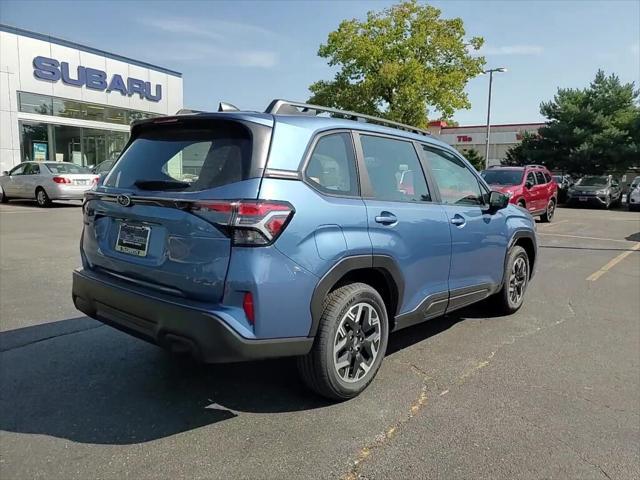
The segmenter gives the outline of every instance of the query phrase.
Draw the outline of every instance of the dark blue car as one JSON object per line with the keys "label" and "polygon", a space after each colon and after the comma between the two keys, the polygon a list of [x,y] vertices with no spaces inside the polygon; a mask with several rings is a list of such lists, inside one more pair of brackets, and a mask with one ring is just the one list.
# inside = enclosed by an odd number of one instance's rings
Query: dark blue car
{"label": "dark blue car", "polygon": [[321,395],[337,400],[356,396],[373,380],[383,360],[389,333],[436,317],[487,298],[507,314],[519,309],[534,270],[537,249],[534,221],[527,211],[508,204],[507,196],[490,190],[480,176],[457,151],[416,128],[368,116],[276,99],[264,113],[236,111],[227,106],[217,113],[192,113],[135,122],[128,145],[103,182],[85,197],[81,249],[82,267],[73,274],[73,299],[77,308],[91,317],[176,352],[189,353],[206,362],[226,362],[288,356],[298,357],[299,370],[306,384]]}

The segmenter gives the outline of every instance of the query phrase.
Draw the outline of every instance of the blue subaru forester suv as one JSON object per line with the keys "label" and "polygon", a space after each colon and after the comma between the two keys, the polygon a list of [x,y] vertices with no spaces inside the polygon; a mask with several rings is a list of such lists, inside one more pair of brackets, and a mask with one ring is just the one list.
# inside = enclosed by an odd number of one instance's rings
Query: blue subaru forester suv
{"label": "blue subaru forester suv", "polygon": [[303,381],[316,392],[331,399],[347,399],[360,393],[374,378],[385,354],[389,333],[441,315],[489,297],[505,314],[518,310],[535,267],[537,248],[534,221],[526,211],[508,204],[508,197],[490,190],[480,176],[457,151],[416,128],[359,114],[275,99],[265,113],[238,111],[226,104],[216,113],[192,112],[133,123],[130,141],[103,183],[87,194],[83,206],[82,267],[73,273],[73,299],[77,308],[91,317],[176,352],[188,353],[206,362],[228,362],[295,355]]}

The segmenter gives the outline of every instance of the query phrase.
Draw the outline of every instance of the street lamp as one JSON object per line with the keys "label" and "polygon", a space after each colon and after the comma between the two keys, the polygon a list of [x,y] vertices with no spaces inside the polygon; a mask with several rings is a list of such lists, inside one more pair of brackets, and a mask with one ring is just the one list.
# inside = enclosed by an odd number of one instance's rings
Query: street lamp
{"label": "street lamp", "polygon": [[502,66],[498,68],[490,69],[483,72],[483,74],[489,74],[490,76],[489,84],[488,105],[487,114],[486,137],[485,160],[485,168],[489,168],[489,154],[490,132],[490,117],[491,105],[492,83],[492,77],[494,72],[505,72],[508,70]]}

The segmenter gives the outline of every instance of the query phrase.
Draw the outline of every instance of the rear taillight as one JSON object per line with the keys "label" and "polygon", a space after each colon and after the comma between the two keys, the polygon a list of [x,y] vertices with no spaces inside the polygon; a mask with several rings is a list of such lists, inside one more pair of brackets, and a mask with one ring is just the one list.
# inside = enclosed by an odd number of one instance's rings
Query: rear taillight
{"label": "rear taillight", "polygon": [[92,180],[92,184],[95,185],[97,185],[99,180],[99,176],[95,176]]}
{"label": "rear taillight", "polygon": [[54,176],[53,179],[54,182],[58,184],[71,184],[72,182],[69,178],[57,176]]}
{"label": "rear taillight", "polygon": [[272,244],[286,227],[294,213],[294,209],[288,202],[274,201],[261,201],[239,200],[237,201],[205,201],[195,202],[190,206],[190,211],[218,227],[233,240],[234,245],[243,246],[260,246]]}

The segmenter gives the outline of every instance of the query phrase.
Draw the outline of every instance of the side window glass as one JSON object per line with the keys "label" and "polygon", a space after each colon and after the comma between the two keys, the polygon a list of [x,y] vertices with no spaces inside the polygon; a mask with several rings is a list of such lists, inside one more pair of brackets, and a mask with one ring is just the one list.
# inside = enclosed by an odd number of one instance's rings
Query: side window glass
{"label": "side window glass", "polygon": [[465,205],[484,205],[484,200],[483,193],[477,178],[466,166],[463,161],[453,155],[446,152],[423,146],[441,195],[443,202],[448,204]]}
{"label": "side window glass", "polygon": [[21,164],[12,169],[9,173],[9,174],[13,176],[18,175],[22,175],[24,170],[27,165],[28,164]]}
{"label": "side window glass", "polygon": [[547,173],[545,171],[544,176],[545,178],[547,183],[551,182],[552,179],[551,176]]}
{"label": "side window glass", "polygon": [[317,142],[305,171],[306,179],[319,190],[329,194],[358,195],[358,190],[356,177],[355,160],[351,135],[345,132],[327,135],[320,138]]}
{"label": "side window glass", "polygon": [[366,170],[369,177],[375,199],[390,201],[419,202],[431,201],[431,197],[420,162],[412,142],[374,136],[362,135],[360,137]]}
{"label": "side window glass", "polygon": [[25,175],[29,175],[33,174],[33,164],[26,164],[26,165],[23,170],[22,174]]}
{"label": "side window glass", "polygon": [[529,183],[534,186],[536,185],[536,181],[535,176],[533,173],[534,172],[529,172],[526,179],[526,183]]}
{"label": "side window glass", "polygon": [[541,185],[547,183],[547,182],[543,173],[544,172],[538,171],[536,173],[537,183]]}

